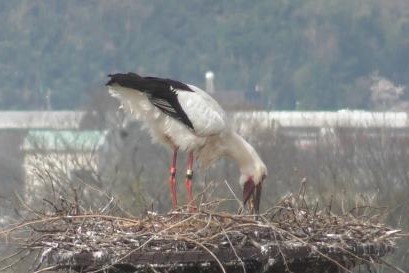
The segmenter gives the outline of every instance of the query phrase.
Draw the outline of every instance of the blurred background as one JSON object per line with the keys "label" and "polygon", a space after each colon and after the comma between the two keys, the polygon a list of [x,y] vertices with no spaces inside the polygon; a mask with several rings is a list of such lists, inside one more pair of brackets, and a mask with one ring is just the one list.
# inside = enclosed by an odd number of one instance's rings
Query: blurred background
{"label": "blurred background", "polygon": [[[325,208],[330,202],[335,213],[369,214],[368,205],[389,224],[408,231],[409,195],[409,95],[409,2],[405,0],[372,0],[234,1],[100,0],[44,1],[12,0],[0,2],[0,163],[0,228],[25,217],[23,209],[29,207],[44,210],[51,209],[50,203],[68,206],[74,197],[81,199],[81,207],[135,215],[151,210],[166,212],[171,208],[167,180],[171,155],[164,147],[151,143],[149,135],[130,116],[118,110],[119,103],[108,96],[105,85],[109,73],[132,71],[144,75],[167,77],[194,84],[211,93],[227,111],[233,127],[257,148],[269,169],[262,202],[264,210],[287,194],[298,191],[303,182],[307,187],[307,202]],[[226,160],[221,160],[206,172],[198,170],[194,187],[196,194],[207,188],[203,201],[234,197],[229,187],[240,197],[237,166]],[[398,250],[388,261],[408,271],[408,242],[402,241]],[[223,208],[237,211],[238,204],[234,199]],[[179,183],[181,201],[185,200],[183,183]],[[388,268],[380,266],[377,272],[389,272]],[[185,158],[181,157],[179,164],[184,167]]]}
{"label": "blurred background", "polygon": [[[270,1],[264,0],[254,3],[247,1],[151,1],[110,0],[88,1],[59,1],[55,0],[35,1],[11,0],[0,4],[0,70],[1,90],[0,105],[2,109],[77,109],[87,104],[89,91],[104,84],[106,74],[110,72],[129,71],[173,78],[203,86],[204,81],[203,74],[210,69],[216,74],[217,90],[235,91],[239,94],[258,90],[266,96],[265,106],[269,109],[282,110],[336,110],[344,108],[372,109],[379,106],[372,99],[371,86],[374,76],[388,79],[397,86],[407,86],[409,82],[409,23],[408,19],[409,3],[404,0],[344,0]],[[401,94],[401,99],[407,98],[407,94]]]}

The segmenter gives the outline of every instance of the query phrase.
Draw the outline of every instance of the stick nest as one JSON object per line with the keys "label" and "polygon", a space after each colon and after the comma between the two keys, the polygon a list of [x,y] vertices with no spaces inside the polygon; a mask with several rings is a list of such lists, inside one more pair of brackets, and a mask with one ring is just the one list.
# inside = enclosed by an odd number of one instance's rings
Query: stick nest
{"label": "stick nest", "polygon": [[[11,237],[18,231],[24,231],[25,235],[17,241],[27,249],[40,249],[42,253],[38,256],[36,270],[49,266],[53,268],[71,268],[82,272],[108,269],[119,264],[133,264],[133,270],[139,266],[145,267],[147,262],[140,259],[144,254],[155,253],[168,257],[162,261],[158,255],[149,262],[151,267],[157,263],[175,263],[170,256],[185,252],[184,259],[191,253],[202,253],[201,258],[196,258],[188,262],[203,262],[207,260],[223,271],[227,263],[233,261],[245,270],[246,261],[253,260],[271,268],[275,266],[290,270],[296,261],[307,263],[305,259],[326,262],[345,270],[361,263],[371,263],[392,251],[396,240],[402,236],[400,230],[395,230],[376,222],[374,217],[364,216],[360,217],[354,216],[350,213],[340,216],[335,215],[327,208],[319,211],[318,207],[309,208],[303,197],[296,195],[288,195],[256,219],[254,215],[240,215],[217,211],[215,204],[202,205],[196,212],[188,212],[182,209],[163,215],[147,212],[142,218],[119,217],[103,214],[79,213],[78,208],[39,216],[0,233]],[[222,256],[224,250],[235,256],[231,259]],[[74,258],[85,254],[90,255],[85,261]],[[250,250],[253,256],[248,258],[245,249]]]}

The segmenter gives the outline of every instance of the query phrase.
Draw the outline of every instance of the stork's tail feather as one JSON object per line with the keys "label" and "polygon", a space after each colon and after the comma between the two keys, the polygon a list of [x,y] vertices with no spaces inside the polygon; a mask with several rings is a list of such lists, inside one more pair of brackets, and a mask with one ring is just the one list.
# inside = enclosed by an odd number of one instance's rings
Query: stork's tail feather
{"label": "stork's tail feather", "polygon": [[127,82],[137,81],[141,79],[142,77],[135,73],[130,72],[125,74],[121,73],[114,74],[110,74],[107,76],[111,78],[110,79],[106,84],[106,86],[111,86],[115,84],[121,85],[122,86],[126,85]]}

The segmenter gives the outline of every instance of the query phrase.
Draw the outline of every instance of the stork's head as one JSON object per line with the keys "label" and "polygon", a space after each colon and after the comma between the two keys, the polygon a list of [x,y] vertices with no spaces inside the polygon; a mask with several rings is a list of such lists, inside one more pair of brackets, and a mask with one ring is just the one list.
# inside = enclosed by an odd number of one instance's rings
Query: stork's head
{"label": "stork's head", "polygon": [[243,188],[243,203],[245,207],[247,205],[251,212],[258,214],[259,212],[260,201],[263,182],[267,175],[267,170],[264,164],[263,164],[250,173],[242,173],[240,177],[240,184]]}

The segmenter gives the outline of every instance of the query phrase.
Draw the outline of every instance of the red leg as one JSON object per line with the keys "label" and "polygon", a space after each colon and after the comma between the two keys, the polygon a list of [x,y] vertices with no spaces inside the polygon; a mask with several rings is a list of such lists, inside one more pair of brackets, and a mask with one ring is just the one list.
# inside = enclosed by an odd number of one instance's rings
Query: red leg
{"label": "red leg", "polygon": [[188,157],[187,165],[186,176],[185,186],[187,191],[187,195],[190,208],[191,211],[194,211],[193,204],[192,184],[193,172],[193,152],[189,152]]}
{"label": "red leg", "polygon": [[170,171],[170,176],[169,180],[170,188],[172,203],[172,208],[175,209],[176,209],[177,205],[176,188],[176,172],[177,154],[178,148],[174,148],[173,153],[172,166],[171,164]]}

